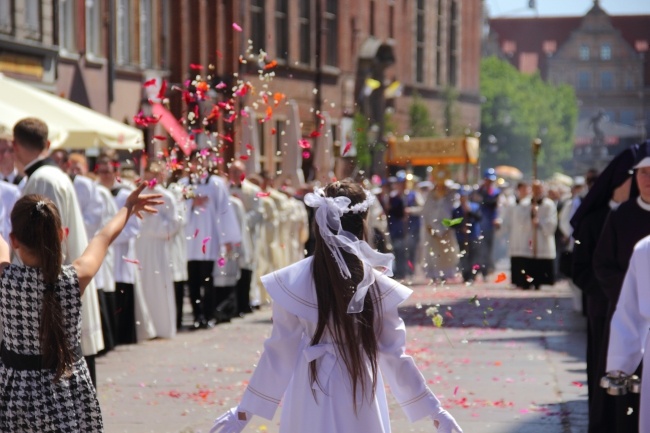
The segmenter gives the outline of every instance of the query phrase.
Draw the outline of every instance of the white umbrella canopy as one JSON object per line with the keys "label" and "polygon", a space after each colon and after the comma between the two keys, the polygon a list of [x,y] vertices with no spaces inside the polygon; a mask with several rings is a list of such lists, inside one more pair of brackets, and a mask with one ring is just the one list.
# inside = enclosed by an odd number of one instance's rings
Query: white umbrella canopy
{"label": "white umbrella canopy", "polygon": [[2,128],[7,128],[11,131],[15,122],[25,117],[37,117],[46,122],[50,131],[51,148],[84,149],[106,147],[114,149],[133,150],[144,148],[143,134],[141,130],[124,124],[83,106],[36,88],[4,76],[0,73],[0,113],[15,113],[0,117],[0,124]]}
{"label": "white umbrella canopy", "polygon": [[[0,139],[11,139],[13,134],[13,126],[20,120],[27,117],[30,117],[32,114],[16,108],[11,104],[0,99]],[[48,137],[52,147],[59,147],[62,142],[64,142],[67,137],[66,132],[56,127],[56,125],[48,125],[49,135]]]}

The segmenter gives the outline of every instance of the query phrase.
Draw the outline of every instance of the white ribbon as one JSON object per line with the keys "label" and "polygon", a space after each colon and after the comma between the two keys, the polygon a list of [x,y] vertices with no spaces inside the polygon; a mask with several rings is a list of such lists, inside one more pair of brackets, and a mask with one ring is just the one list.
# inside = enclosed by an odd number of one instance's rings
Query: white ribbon
{"label": "white ribbon", "polygon": [[337,358],[336,348],[332,343],[322,343],[316,345],[310,346],[304,349],[303,354],[308,363],[320,359],[320,363],[317,366],[317,379],[312,386],[313,389],[319,389],[319,385],[323,390],[327,390],[329,378],[336,364]]}
{"label": "white ribbon", "polygon": [[[346,279],[351,278],[351,274],[342,254],[341,249],[357,257],[362,262],[364,275],[348,305],[348,313],[358,313],[363,311],[365,297],[369,288],[375,281],[375,277],[373,269],[377,268],[381,272],[389,276],[393,276],[392,269],[393,255],[381,253],[372,249],[368,243],[359,239],[351,233],[342,229],[341,220],[342,215],[353,210],[349,207],[351,200],[347,197],[325,197],[322,189],[305,195],[304,199],[305,205],[316,208],[315,217],[321,235],[336,261],[342,276]],[[368,196],[366,200],[372,199]]]}

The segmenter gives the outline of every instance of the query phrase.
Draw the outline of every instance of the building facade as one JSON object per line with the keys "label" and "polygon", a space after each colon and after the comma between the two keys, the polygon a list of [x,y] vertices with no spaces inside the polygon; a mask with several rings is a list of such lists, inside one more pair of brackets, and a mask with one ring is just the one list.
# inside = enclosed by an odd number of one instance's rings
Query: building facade
{"label": "building facade", "polygon": [[58,51],[56,44],[56,30],[54,24],[55,4],[54,0],[0,0],[0,72],[10,77],[20,79],[32,83],[40,88],[52,91],[56,89]]}
{"label": "building facade", "polygon": [[[143,83],[154,78],[167,81],[169,107],[177,118],[183,120],[188,108],[179,89],[199,74],[214,87],[209,94],[212,102],[224,101],[226,91],[215,92],[214,85],[224,82],[229,90],[239,79],[248,81],[259,90],[258,62],[247,61],[247,53],[265,51],[267,61],[275,61],[274,78],[267,86],[297,103],[302,135],[308,138],[320,122],[314,113],[328,112],[336,145],[345,139],[341,130],[348,127],[356,111],[368,118],[379,143],[387,132],[384,120],[388,111],[397,134],[409,134],[409,108],[416,92],[429,109],[438,136],[478,130],[480,119],[479,88],[480,36],[482,17],[481,0],[199,0],[0,0],[0,70],[129,124],[140,110],[148,114],[149,104]],[[282,131],[290,114],[278,108],[271,121],[260,123],[259,134],[263,168],[272,174],[279,168],[284,144]],[[449,103],[449,89],[453,89],[453,131],[444,131],[452,122],[444,116]],[[217,124],[237,138],[241,125],[240,119],[233,125]],[[234,143],[223,148],[227,159],[235,155]],[[380,84],[367,91],[368,79]],[[262,112],[253,113],[259,119],[266,115]]]}
{"label": "building facade", "polygon": [[582,171],[590,167],[601,168],[621,149],[646,138],[650,122],[650,60],[647,54],[650,41],[650,15],[620,16],[610,16],[600,6],[597,0],[583,17],[515,18],[499,18],[489,20],[491,35],[487,45],[492,44],[492,52],[508,60],[522,72],[530,73],[539,72],[545,80],[557,84],[569,84],[574,88],[579,105],[579,118],[575,132],[574,153],[575,170]]}

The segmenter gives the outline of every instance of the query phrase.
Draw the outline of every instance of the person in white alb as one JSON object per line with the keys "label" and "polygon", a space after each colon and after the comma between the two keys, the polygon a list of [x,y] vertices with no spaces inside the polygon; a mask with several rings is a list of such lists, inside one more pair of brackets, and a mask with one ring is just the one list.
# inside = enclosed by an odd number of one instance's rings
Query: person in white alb
{"label": "person in white alb", "polygon": [[209,152],[197,150],[190,156],[190,177],[182,179],[183,185],[188,187],[192,196],[186,229],[188,262],[188,285],[193,308],[194,320],[193,329],[214,327],[216,323],[214,316],[216,305],[216,294],[212,277],[215,264],[232,250],[232,245],[241,242],[241,234],[234,211],[230,205],[228,187],[223,178],[209,172]]}
{"label": "person in white alb", "polygon": [[211,433],[237,433],[242,431],[254,414],[271,420],[282,400],[283,405],[279,431],[283,433],[337,433],[360,432],[386,433],[391,431],[384,382],[384,378],[411,422],[429,416],[440,433],[462,432],[460,427],[427,386],[426,381],[410,356],[405,354],[405,325],[398,313],[398,306],[411,295],[411,290],[389,278],[393,256],[375,251],[364,240],[364,221],[373,196],[350,179],[330,184],[305,195],[305,205],[315,208],[316,240],[314,255],[261,278],[273,300],[273,330],[241,401],[239,405],[215,420]]}
{"label": "person in white alb", "polygon": [[[116,344],[132,344],[156,337],[155,329],[142,291],[139,272],[140,263],[136,255],[135,244],[136,238],[140,232],[141,222],[136,218],[130,218],[124,229],[113,243],[114,255],[115,299],[114,317],[116,322],[117,332],[115,336]],[[100,156],[96,162],[96,171],[100,183],[110,191],[118,209],[124,206],[126,200],[133,189],[133,186],[118,178],[116,171],[117,163],[107,156]]]}
{"label": "person in white alb", "polygon": [[177,221],[179,225],[179,229],[171,240],[172,244],[170,253],[171,257],[174,286],[176,310],[176,324],[177,330],[182,330],[183,307],[185,296],[185,286],[188,280],[187,265],[187,245],[185,232],[188,218],[188,203],[185,197],[186,192],[184,187],[179,182],[184,173],[184,171],[181,166],[176,166],[172,168],[172,173],[167,188],[174,196],[176,201]]}
{"label": "person in white alb", "polygon": [[66,150],[58,149],[51,153],[50,157],[58,165],[61,170],[69,175],[73,183],[81,211],[88,239],[92,238],[101,227],[102,215],[102,204],[96,190],[96,185],[91,179],[79,173],[74,173],[71,169],[70,156]]}
{"label": "person in white alb", "polygon": [[11,141],[12,140],[11,136],[4,135],[0,137],[0,180],[1,180],[22,188],[26,180],[24,176],[17,170],[15,163],[14,152]]}
{"label": "person in white alb", "polygon": [[164,168],[161,162],[153,161],[148,164],[144,174],[144,180],[149,183],[147,192],[161,195],[162,205],[158,206],[158,213],[145,215],[142,221],[140,233],[136,241],[136,253],[141,265],[141,279],[144,296],[153,321],[157,336],[161,338],[173,338],[176,334],[176,310],[170,249],[172,245],[172,239],[180,228],[180,224],[177,218],[176,198],[171,192],[164,188]]}
{"label": "person in white alb", "polygon": [[21,195],[19,188],[16,185],[0,180],[0,234],[7,240],[11,229],[10,215],[14,205]]}
{"label": "person in white alb", "polygon": [[[68,175],[62,171],[47,155],[49,147],[47,124],[38,118],[25,118],[16,124],[13,131],[14,143],[14,154],[17,163],[24,168],[27,179],[22,191],[23,196],[30,194],[44,195],[53,201],[59,210],[63,226],[67,228],[64,250],[65,257],[64,264],[70,264],[83,253],[88,244],[88,240],[81,211],[74,187]],[[87,287],[82,298],[82,330],[81,347],[94,383],[95,383],[95,355],[104,348],[96,285],[92,281]]]}

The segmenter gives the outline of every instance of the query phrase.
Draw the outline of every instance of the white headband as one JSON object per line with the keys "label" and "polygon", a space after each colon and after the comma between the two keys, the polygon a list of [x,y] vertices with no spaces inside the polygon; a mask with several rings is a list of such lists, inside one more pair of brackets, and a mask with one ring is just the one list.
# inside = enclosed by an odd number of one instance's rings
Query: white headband
{"label": "white headband", "polygon": [[364,190],[366,197],[365,201],[349,207],[351,200],[347,197],[342,196],[336,197],[325,197],[324,188],[317,188],[315,192],[306,194],[304,198],[305,205],[316,208],[315,217],[321,235],[336,261],[343,277],[347,279],[351,278],[351,274],[342,254],[340,248],[357,257],[362,262],[364,275],[348,305],[348,313],[358,313],[363,311],[365,297],[369,288],[375,281],[374,268],[378,268],[383,273],[392,277],[392,263],[394,259],[393,254],[384,254],[372,249],[368,243],[359,239],[351,233],[342,229],[340,220],[342,215],[349,212],[360,213],[367,211],[376,198],[369,192]]}

